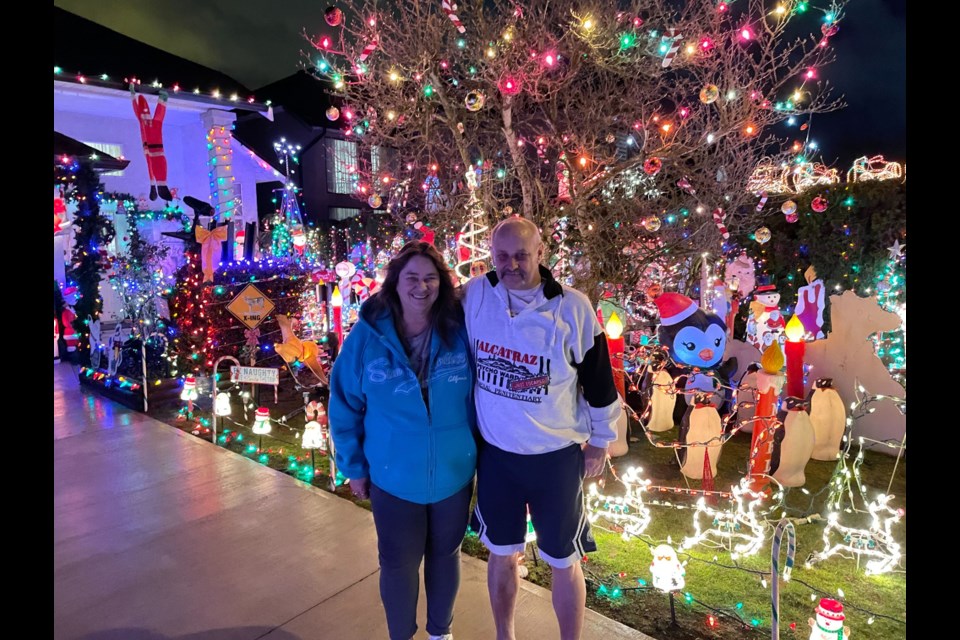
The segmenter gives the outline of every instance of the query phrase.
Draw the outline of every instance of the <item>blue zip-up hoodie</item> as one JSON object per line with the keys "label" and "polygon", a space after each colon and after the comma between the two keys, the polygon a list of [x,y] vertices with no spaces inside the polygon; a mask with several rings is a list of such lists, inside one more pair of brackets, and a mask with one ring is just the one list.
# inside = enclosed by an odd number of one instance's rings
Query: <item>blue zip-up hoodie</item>
{"label": "blue zip-up hoodie", "polygon": [[372,319],[370,305],[363,305],[360,318],[345,341],[332,370],[330,387],[329,418],[338,468],[348,478],[370,478],[379,488],[401,499],[420,504],[434,503],[451,496],[472,480],[476,468],[475,415],[472,392],[474,381],[465,326],[452,336],[452,345],[447,348],[436,331],[432,332],[428,389],[429,410],[422,397],[420,384],[405,352],[389,312]]}

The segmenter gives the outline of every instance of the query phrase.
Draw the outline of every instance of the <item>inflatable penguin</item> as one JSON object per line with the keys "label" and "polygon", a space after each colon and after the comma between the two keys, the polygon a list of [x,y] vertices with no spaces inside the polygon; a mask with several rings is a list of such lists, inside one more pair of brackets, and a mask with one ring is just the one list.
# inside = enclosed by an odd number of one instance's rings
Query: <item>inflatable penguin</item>
{"label": "inflatable penguin", "polygon": [[810,419],[815,433],[815,443],[812,458],[816,460],[831,461],[836,459],[839,453],[842,439],[845,430],[846,416],[844,404],[838,392],[833,388],[832,379],[828,378],[822,378],[815,381],[814,388],[809,395]]}
{"label": "inflatable penguin", "polygon": [[674,411],[677,400],[677,394],[671,392],[673,380],[666,368],[668,361],[658,350],[651,358],[643,383],[643,392],[645,397],[649,398],[650,408],[650,414],[647,428],[654,432],[662,432],[674,428]]}
{"label": "inflatable penguin", "polygon": [[[677,389],[686,392],[677,394],[674,412],[674,424],[679,424],[683,419],[695,392],[714,393],[712,397],[720,414],[726,413],[732,393],[727,388],[725,393],[720,385],[728,386],[737,366],[737,358],[731,358],[721,364],[726,345],[727,332],[725,322],[715,315],[706,313],[691,299],[678,293],[671,292],[662,294],[655,299],[660,315],[661,323],[658,330],[658,340],[666,348],[677,367],[667,367],[668,372],[677,382]],[[704,375],[704,371],[712,371],[713,376]]]}
{"label": "inflatable penguin", "polygon": [[689,479],[703,480],[705,457],[708,452],[712,476],[716,477],[718,461],[723,447],[720,438],[723,432],[720,416],[715,406],[709,400],[707,394],[698,393],[694,403],[687,411],[680,428],[679,438],[682,444],[715,441],[708,446],[691,446],[680,449],[681,473]]}
{"label": "inflatable penguin", "polygon": [[774,437],[774,448],[771,458],[771,475],[784,487],[802,487],[805,483],[805,468],[811,457],[815,440],[813,427],[806,409],[806,403],[799,398],[787,397],[784,401],[784,407],[778,415],[778,420],[783,424]]}

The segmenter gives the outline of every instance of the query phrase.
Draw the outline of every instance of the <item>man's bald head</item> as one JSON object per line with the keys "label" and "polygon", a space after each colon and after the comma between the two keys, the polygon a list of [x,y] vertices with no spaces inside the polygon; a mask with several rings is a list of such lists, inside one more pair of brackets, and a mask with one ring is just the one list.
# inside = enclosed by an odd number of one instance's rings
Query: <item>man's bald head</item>
{"label": "man's bald head", "polygon": [[502,221],[494,228],[491,238],[494,265],[499,279],[507,289],[531,289],[540,284],[539,264],[543,257],[544,248],[538,227],[530,221],[521,217],[513,216]]}
{"label": "man's bald head", "polygon": [[497,243],[497,238],[504,234],[506,234],[526,239],[532,237],[539,243],[541,242],[539,228],[531,221],[526,218],[514,215],[507,218],[501,221],[495,226],[491,236],[491,242],[495,247]]}

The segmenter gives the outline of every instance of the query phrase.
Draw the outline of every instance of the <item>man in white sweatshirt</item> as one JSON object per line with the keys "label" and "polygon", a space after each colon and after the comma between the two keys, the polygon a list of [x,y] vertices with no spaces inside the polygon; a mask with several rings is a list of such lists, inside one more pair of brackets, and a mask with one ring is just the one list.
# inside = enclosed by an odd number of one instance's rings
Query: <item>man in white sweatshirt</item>
{"label": "man in white sweatshirt", "polygon": [[616,423],[620,409],[604,334],[586,295],[558,283],[540,263],[544,252],[538,228],[525,218],[512,217],[499,223],[491,235],[495,270],[464,284],[464,310],[476,368],[476,404],[479,429],[484,439],[478,462],[477,507],[474,514],[474,527],[489,550],[488,587],[499,640],[514,640],[514,616],[519,583],[517,554],[524,552],[527,509],[536,532],[541,557],[552,567],[553,603],[563,640],[579,639],[583,624],[586,590],[580,562],[585,553],[596,550],[584,508],[582,479],[602,474],[608,444],[617,438]]}

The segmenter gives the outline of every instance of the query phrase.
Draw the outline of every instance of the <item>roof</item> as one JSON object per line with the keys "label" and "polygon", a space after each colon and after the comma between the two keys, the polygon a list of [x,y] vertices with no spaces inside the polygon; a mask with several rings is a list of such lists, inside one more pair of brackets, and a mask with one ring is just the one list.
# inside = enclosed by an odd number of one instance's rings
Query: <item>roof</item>
{"label": "roof", "polygon": [[340,125],[330,121],[326,116],[326,110],[333,105],[340,106],[341,100],[330,94],[331,85],[300,69],[295,73],[258,89],[256,93],[259,100],[268,101],[275,105],[281,105],[285,110],[308,126],[321,128],[340,129]]}
{"label": "roof", "polygon": [[61,162],[65,156],[78,160],[91,160],[94,169],[101,171],[112,171],[125,169],[129,163],[129,160],[116,158],[75,139],[61,133],[54,131],[54,162]]}
{"label": "roof", "polygon": [[105,82],[101,77],[106,76],[110,82],[123,87],[133,78],[139,79],[145,88],[156,81],[168,87],[179,85],[185,93],[199,89],[202,94],[209,95],[215,91],[225,96],[236,94],[240,100],[246,101],[254,95],[252,91],[228,75],[136,40],[58,7],[54,7],[54,66],[63,70],[62,74],[57,76],[58,80],[83,82],[80,76],[92,81]]}

